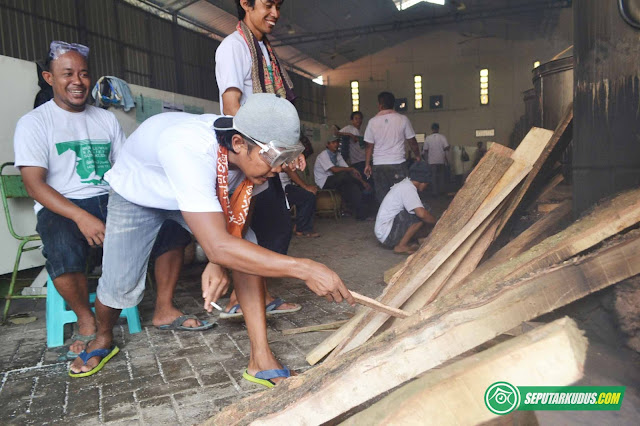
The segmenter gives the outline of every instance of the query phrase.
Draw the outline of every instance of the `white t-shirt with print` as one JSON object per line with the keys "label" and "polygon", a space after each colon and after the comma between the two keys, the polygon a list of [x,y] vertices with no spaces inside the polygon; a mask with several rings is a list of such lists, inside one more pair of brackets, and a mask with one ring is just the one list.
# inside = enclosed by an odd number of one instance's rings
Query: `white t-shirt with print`
{"label": "white t-shirt with print", "polygon": [[369,120],[364,136],[365,142],[374,144],[373,157],[373,165],[379,165],[400,164],[405,161],[405,140],[415,137],[415,132],[408,118],[403,115],[391,110],[384,110],[385,113],[377,115]]}
{"label": "white t-shirt with print", "polygon": [[[220,106],[221,112],[224,116],[224,106],[222,96],[227,89],[234,88],[241,90],[240,106],[245,103],[249,95],[253,94],[253,84],[251,74],[252,60],[250,51],[248,45],[237,30],[224,39],[216,51],[215,56],[215,65],[216,79],[219,91]],[[263,41],[258,42],[268,66],[271,66],[271,61]],[[263,184],[255,186],[253,194],[255,196],[269,187],[269,180]]]}
{"label": "white t-shirt with print", "polygon": [[[336,166],[331,160],[328,149],[326,149],[318,155],[315,161],[314,170],[314,178],[316,183],[319,188],[323,188],[326,181],[328,177],[334,174],[329,170],[333,167]],[[342,167],[349,167],[342,156],[338,152],[337,157],[337,166]]]}
{"label": "white t-shirt with print", "polygon": [[383,244],[391,231],[395,217],[403,210],[407,211],[411,214],[415,214],[414,209],[424,206],[418,194],[418,190],[408,177],[392,186],[383,200],[378,211],[375,224],[374,231],[377,238]]}
{"label": "white t-shirt with print", "polygon": [[[178,112],[157,114],[144,121],[140,126],[127,140],[119,155],[117,162],[105,177],[115,192],[130,202],[141,206],[166,210],[177,210],[191,212],[221,212],[222,209],[216,193],[218,148],[215,132],[212,128],[213,123],[219,116],[208,114],[200,115]],[[244,174],[238,170],[229,170],[228,183],[231,193],[244,178]]]}
{"label": "white t-shirt with print", "polygon": [[[224,114],[224,108],[222,96],[227,89],[232,88],[237,88],[242,92],[240,103],[242,106],[246,101],[247,97],[253,93],[253,84],[251,74],[252,60],[250,51],[248,45],[237,30],[224,39],[215,52],[215,65],[216,79],[219,91],[221,114]],[[259,45],[269,67],[271,65],[270,58],[263,41],[258,41]]]}
{"label": "white t-shirt with print", "polygon": [[[69,112],[59,107],[54,101],[50,100],[27,114],[18,121],[14,136],[15,167],[30,166],[41,167],[47,169],[46,183],[66,198],[71,199],[85,199],[109,193],[109,186],[103,177],[111,167],[125,140],[125,136],[114,114],[105,110],[88,105],[83,112]],[[36,213],[44,207],[36,201],[35,206]]]}
{"label": "white t-shirt with print", "polygon": [[[355,142],[352,140],[350,140],[349,149],[349,157],[352,164],[353,164],[365,161],[366,158],[365,149],[360,146],[359,142]],[[355,126],[351,125],[347,125],[339,131],[342,133],[348,133],[357,136],[361,136],[360,132]]]}
{"label": "white t-shirt with print", "polygon": [[428,164],[444,164],[446,157],[445,150],[449,145],[447,140],[445,136],[439,133],[434,133],[426,137],[423,147],[423,151],[428,151],[427,158]]}

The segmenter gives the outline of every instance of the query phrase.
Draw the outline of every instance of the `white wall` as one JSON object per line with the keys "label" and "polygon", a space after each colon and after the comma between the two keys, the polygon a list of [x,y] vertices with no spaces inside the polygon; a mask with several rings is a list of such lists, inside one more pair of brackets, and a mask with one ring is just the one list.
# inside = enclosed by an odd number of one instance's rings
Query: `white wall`
{"label": "white wall", "polygon": [[[15,126],[20,117],[33,109],[34,98],[39,89],[37,82],[36,67],[34,63],[0,55],[0,91],[3,95],[4,100],[0,105],[0,163],[14,162],[13,138]],[[169,102],[202,107],[206,113],[219,113],[219,103],[201,99],[134,85],[130,85],[134,97],[141,94],[146,97],[154,98]],[[0,214],[0,274],[12,272],[18,243],[8,232],[4,214]],[[11,201],[14,224],[18,233],[29,234],[35,233],[35,215],[33,209],[33,203],[29,201],[19,202]],[[114,112],[127,136],[137,128],[135,108],[126,113],[122,110],[110,108]],[[32,267],[44,264],[44,259],[38,250],[24,254],[21,263],[21,269]]]}
{"label": "white wall", "polygon": [[[454,31],[431,32],[352,63],[346,64],[324,75],[328,88],[328,116],[330,124],[346,125],[351,111],[349,80],[360,80],[360,108],[365,116],[365,121],[377,113],[377,94],[384,90],[391,91],[397,97],[406,97],[410,100],[407,114],[417,132],[430,134],[431,122],[438,122],[442,133],[455,145],[474,145],[477,140],[494,140],[506,145],[515,124],[524,112],[522,92],[532,87],[531,72],[534,60],[548,61],[556,54],[572,44],[572,9],[563,9],[558,24],[547,33],[527,35],[529,40],[519,34],[513,38],[522,39],[517,41],[494,38],[469,39]],[[479,106],[479,72],[480,68],[490,68],[490,106]],[[424,110],[416,111],[413,107],[413,74],[423,74],[423,84]],[[429,95],[444,95],[444,109],[435,111],[428,108]],[[475,138],[475,130],[495,128],[495,138]],[[514,26],[508,29],[514,33],[520,29]]]}

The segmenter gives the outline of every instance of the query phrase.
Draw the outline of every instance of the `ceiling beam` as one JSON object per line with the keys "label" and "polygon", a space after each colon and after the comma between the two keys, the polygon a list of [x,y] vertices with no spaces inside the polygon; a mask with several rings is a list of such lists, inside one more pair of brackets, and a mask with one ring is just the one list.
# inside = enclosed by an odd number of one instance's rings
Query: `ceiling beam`
{"label": "ceiling beam", "polygon": [[395,32],[427,26],[436,26],[476,20],[487,19],[534,12],[542,10],[571,7],[573,0],[534,0],[529,3],[497,8],[470,10],[463,12],[457,12],[435,17],[429,17],[364,26],[341,30],[337,30],[286,37],[282,37],[272,42],[272,46],[297,45],[321,41],[341,39],[363,35],[377,34],[388,32]]}

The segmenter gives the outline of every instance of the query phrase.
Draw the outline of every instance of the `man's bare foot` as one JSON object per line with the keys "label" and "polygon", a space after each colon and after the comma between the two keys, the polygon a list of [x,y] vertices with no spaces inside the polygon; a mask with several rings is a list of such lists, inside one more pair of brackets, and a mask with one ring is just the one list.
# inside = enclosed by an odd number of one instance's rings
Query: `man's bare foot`
{"label": "man's bare foot", "polygon": [[78,321],[78,329],[77,334],[73,333],[75,337],[82,336],[86,336],[90,339],[78,339],[73,341],[69,347],[69,351],[77,354],[81,352],[86,348],[88,341],[95,339],[96,328],[95,319],[92,315],[91,317],[81,321]]}
{"label": "man's bare foot", "polygon": [[[96,356],[89,359],[85,365],[83,360],[78,357],[72,363],[70,368],[71,372],[76,373],[80,373],[89,371],[93,369],[100,363],[101,357]],[[87,353],[97,349],[109,349],[112,343],[111,341],[102,337],[98,336],[96,339],[90,342],[85,349]]]}
{"label": "man's bare foot", "polygon": [[[152,321],[152,324],[157,327],[158,326],[171,324],[175,319],[183,315],[184,315],[181,311],[174,307],[173,306],[165,308],[160,308],[156,307]],[[199,321],[194,319],[186,319],[182,324],[182,326],[192,328],[201,326],[203,324]]]}
{"label": "man's bare foot", "polygon": [[401,254],[413,254],[416,250],[416,248],[412,246],[404,245],[397,245],[393,248],[394,253]]}

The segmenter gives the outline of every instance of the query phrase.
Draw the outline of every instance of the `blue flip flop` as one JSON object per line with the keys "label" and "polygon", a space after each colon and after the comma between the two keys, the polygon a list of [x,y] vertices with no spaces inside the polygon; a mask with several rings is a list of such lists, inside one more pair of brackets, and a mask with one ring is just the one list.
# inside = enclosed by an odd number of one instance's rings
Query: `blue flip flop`
{"label": "blue flip flop", "polygon": [[268,388],[272,388],[277,385],[270,379],[279,378],[287,378],[291,376],[291,372],[289,368],[284,367],[281,369],[276,369],[266,370],[260,371],[253,376],[248,373],[248,369],[244,371],[242,377],[246,380],[250,382],[262,385]]}
{"label": "blue flip flop", "polygon": [[[85,348],[88,343],[96,338],[96,334],[95,333],[90,335],[83,335],[74,333],[71,338],[71,342],[80,341],[84,343],[85,343]],[[70,348],[65,356],[67,360],[75,360],[79,355],[79,353],[73,352]]]}
{"label": "blue flip flop", "polygon": [[117,346],[113,346],[108,349],[97,349],[88,353],[84,349],[78,356],[83,362],[85,366],[89,359],[96,356],[102,357],[102,358],[99,364],[91,370],[86,372],[74,373],[70,368],[68,372],[70,377],[75,378],[85,377],[90,376],[96,373],[101,370],[108,361],[119,352],[119,348]]}
{"label": "blue flip flop", "polygon": [[240,304],[236,304],[231,308],[227,311],[223,311],[219,313],[219,318],[223,319],[234,318],[238,318],[243,317],[243,313],[242,312],[238,312],[240,308]]}
{"label": "blue flip flop", "polygon": [[[178,317],[170,324],[156,326],[157,329],[165,331],[175,330],[184,331],[202,331],[207,330],[215,326],[215,323],[210,323],[204,320],[200,320],[194,315],[183,315]],[[182,324],[189,319],[193,319],[202,323],[202,325],[195,327],[191,327],[183,326]]]}

